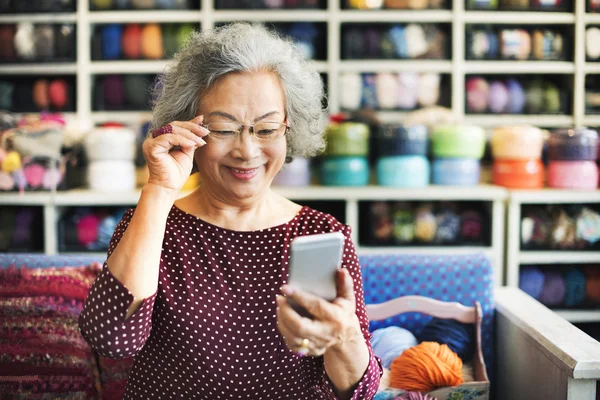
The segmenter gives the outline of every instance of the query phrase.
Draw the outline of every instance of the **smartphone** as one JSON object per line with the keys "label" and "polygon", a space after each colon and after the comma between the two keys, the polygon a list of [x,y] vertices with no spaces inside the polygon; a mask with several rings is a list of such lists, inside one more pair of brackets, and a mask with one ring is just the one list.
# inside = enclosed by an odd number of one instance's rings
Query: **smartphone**
{"label": "smartphone", "polygon": [[[294,288],[309,292],[330,301],[334,300],[337,294],[336,283],[336,272],[341,267],[345,237],[340,231],[330,233],[316,234],[297,237],[292,240],[289,265],[289,275],[288,284]],[[312,317],[306,310],[290,300],[291,305],[301,316]]]}

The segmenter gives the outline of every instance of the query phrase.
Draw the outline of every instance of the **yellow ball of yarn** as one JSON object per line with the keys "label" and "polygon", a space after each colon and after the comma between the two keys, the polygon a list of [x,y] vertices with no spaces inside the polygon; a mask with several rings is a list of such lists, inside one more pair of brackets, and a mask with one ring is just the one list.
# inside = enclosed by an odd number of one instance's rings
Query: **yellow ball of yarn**
{"label": "yellow ball of yarn", "polygon": [[15,151],[10,151],[12,152],[8,152],[2,163],[1,167],[3,172],[11,173],[21,168],[22,164],[21,157],[19,153]]}

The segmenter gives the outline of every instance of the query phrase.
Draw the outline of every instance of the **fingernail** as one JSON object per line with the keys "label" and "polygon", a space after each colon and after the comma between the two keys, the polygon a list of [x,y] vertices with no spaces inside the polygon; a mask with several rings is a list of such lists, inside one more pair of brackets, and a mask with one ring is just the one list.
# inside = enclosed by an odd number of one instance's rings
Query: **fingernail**
{"label": "fingernail", "polygon": [[294,294],[294,289],[287,285],[283,285],[281,288],[282,293],[283,293],[286,295],[290,296]]}

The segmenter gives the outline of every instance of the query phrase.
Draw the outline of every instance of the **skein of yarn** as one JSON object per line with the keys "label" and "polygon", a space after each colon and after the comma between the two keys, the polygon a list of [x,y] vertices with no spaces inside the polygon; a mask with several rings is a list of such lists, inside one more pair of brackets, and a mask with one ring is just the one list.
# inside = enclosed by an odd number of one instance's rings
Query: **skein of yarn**
{"label": "skein of yarn", "polygon": [[403,351],[418,344],[417,340],[411,332],[405,329],[395,326],[390,326],[390,327],[378,329],[373,332],[373,336],[371,342],[374,354],[381,359],[384,367],[389,369],[394,359],[401,355]]}
{"label": "skein of yarn", "polygon": [[519,274],[519,288],[532,297],[538,300],[540,296],[544,287],[544,281],[545,277],[543,272],[539,268],[533,267],[521,267]]}
{"label": "skein of yarn", "polygon": [[399,396],[393,398],[392,400],[438,400],[426,394],[423,394],[419,392],[406,392]]}
{"label": "skein of yarn", "polygon": [[392,362],[391,371],[390,383],[392,387],[402,389],[408,391],[429,392],[437,388],[451,386],[457,386],[464,382],[462,374],[462,360],[448,346],[433,342],[422,342],[422,343],[406,350],[397,358]]}
{"label": "skein of yarn", "polygon": [[546,305],[550,306],[554,306],[558,305],[562,303],[564,299],[566,290],[565,279],[559,271],[549,271],[545,273],[544,287],[540,296],[539,301]]}
{"label": "skein of yarn", "polygon": [[577,306],[585,300],[586,284],[586,279],[584,274],[578,269],[573,267],[565,271],[564,274],[565,282],[566,286],[566,290],[564,302],[565,306],[570,307]]}
{"label": "skein of yarn", "polygon": [[460,357],[463,362],[467,362],[473,358],[474,352],[474,326],[471,324],[465,324],[453,319],[449,319],[433,318],[424,328],[418,336],[419,342],[435,342],[448,345],[448,347]]}
{"label": "skein of yarn", "polygon": [[596,266],[591,266],[584,269],[584,272],[587,280],[586,283],[586,295],[587,299],[596,302],[600,301],[600,269]]}

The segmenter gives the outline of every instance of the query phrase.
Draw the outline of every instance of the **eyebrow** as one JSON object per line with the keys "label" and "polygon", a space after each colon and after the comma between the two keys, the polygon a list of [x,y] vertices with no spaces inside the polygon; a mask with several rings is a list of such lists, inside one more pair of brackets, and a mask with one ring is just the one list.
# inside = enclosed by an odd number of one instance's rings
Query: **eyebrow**
{"label": "eyebrow", "polygon": [[[208,116],[221,116],[236,122],[240,122],[233,115],[223,112],[219,111],[215,111],[210,113],[209,112]],[[280,113],[277,111],[272,111],[254,119],[254,122],[256,122],[263,119],[268,117]]]}

